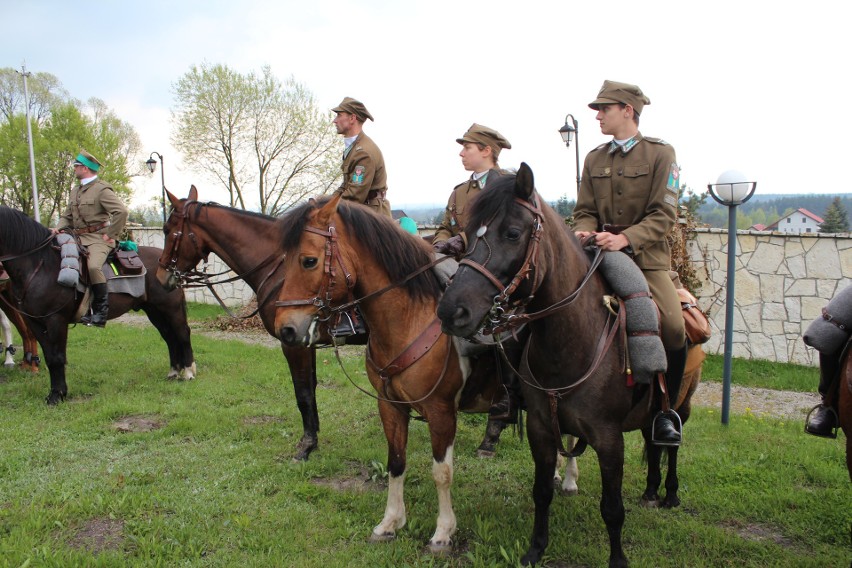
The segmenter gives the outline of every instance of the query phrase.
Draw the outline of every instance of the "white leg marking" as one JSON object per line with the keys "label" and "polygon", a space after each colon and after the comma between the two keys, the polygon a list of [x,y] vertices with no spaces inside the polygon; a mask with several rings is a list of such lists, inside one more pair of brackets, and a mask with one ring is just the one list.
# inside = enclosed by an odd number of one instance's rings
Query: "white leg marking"
{"label": "white leg marking", "polygon": [[447,448],[444,462],[433,461],[432,471],[437,490],[439,511],[435,533],[430,540],[430,547],[433,552],[441,552],[451,548],[452,538],[457,528],[456,518],[452,507],[451,492],[454,471],[453,460],[453,446],[451,445]]}
{"label": "white leg marking", "polygon": [[403,474],[397,477],[390,476],[388,484],[388,497],[384,517],[379,525],[374,528],[372,534],[372,539],[380,541],[392,539],[395,535],[397,530],[402,528],[406,523],[406,514],[404,500],[404,489],[405,471]]}

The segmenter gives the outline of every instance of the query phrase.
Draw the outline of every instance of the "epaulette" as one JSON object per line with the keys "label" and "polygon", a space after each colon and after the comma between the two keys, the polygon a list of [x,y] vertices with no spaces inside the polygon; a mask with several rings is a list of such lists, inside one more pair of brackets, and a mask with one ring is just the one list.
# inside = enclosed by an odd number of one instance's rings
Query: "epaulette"
{"label": "epaulette", "polygon": [[594,149],[593,151],[597,151],[608,147],[610,144],[610,142],[605,142]]}
{"label": "epaulette", "polygon": [[459,184],[452,189],[455,190],[469,183],[470,179]]}
{"label": "epaulette", "polygon": [[660,138],[648,137],[644,137],[644,140],[646,140],[652,143],[664,145],[669,145],[669,143],[664,140]]}

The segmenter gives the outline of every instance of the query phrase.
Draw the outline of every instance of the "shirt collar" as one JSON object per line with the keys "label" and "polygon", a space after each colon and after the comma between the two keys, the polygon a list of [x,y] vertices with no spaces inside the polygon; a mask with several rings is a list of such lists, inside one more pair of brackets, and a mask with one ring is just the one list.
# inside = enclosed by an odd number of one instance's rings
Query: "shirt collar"
{"label": "shirt collar", "polygon": [[97,179],[97,176],[93,176],[88,178],[84,178],[80,180],[80,186],[84,186],[90,183],[96,179]]}
{"label": "shirt collar", "polygon": [[639,142],[640,138],[638,134],[626,140],[618,140],[614,139],[610,142],[610,146],[607,153],[611,154],[615,153],[617,150],[621,150],[622,154],[625,155]]}

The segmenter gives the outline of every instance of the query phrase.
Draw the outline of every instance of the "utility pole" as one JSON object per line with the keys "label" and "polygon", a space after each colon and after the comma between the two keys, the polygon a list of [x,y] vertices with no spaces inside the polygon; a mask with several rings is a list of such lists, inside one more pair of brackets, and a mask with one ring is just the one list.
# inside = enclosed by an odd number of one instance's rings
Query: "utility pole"
{"label": "utility pole", "polygon": [[28,89],[27,84],[27,78],[32,74],[26,70],[25,61],[22,65],[22,70],[17,72],[23,76],[24,94],[24,100],[26,116],[27,135],[28,139],[30,167],[31,171],[33,202],[34,219],[38,222],[40,222],[39,202],[38,195],[34,155],[30,118]]}

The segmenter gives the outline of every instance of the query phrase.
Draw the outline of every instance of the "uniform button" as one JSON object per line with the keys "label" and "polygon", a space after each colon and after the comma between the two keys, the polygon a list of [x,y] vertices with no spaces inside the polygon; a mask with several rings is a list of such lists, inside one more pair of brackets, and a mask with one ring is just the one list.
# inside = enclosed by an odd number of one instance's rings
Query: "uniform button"
{"label": "uniform button", "polygon": [[619,169],[617,173],[618,173],[619,176],[623,175],[623,170],[621,169]]}
{"label": "uniform button", "polygon": [[617,212],[618,215],[622,215],[622,210],[619,209]]}
{"label": "uniform button", "polygon": [[620,188],[618,191],[617,189],[617,194],[620,195],[622,195],[622,191]]}

